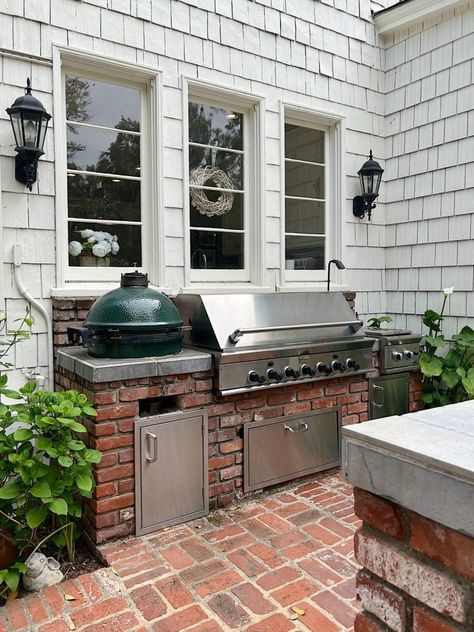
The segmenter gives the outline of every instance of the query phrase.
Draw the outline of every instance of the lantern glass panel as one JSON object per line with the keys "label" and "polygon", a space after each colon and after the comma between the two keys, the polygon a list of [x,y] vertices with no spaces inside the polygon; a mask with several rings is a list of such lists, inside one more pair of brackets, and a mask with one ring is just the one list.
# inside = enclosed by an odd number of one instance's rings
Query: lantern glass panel
{"label": "lantern glass panel", "polygon": [[20,112],[14,112],[10,114],[10,116],[13,130],[15,138],[16,145],[20,147],[23,143],[22,129],[21,114]]}
{"label": "lantern glass panel", "polygon": [[42,116],[41,113],[30,112],[26,111],[23,116],[24,122],[24,146],[29,147],[35,148],[39,146],[39,135],[41,127]]}
{"label": "lantern glass panel", "polygon": [[382,173],[383,172],[376,172],[374,175],[374,187],[373,192],[376,194],[378,194],[379,189],[381,181]]}

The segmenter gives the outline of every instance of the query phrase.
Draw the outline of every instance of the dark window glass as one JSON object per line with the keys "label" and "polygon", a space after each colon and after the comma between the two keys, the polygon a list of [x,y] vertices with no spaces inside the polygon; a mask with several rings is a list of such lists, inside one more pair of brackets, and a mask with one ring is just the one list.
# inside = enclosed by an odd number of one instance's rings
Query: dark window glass
{"label": "dark window glass", "polygon": [[285,157],[288,158],[318,163],[324,163],[324,132],[320,130],[316,130],[311,128],[298,126],[290,124],[285,124]]}
{"label": "dark window glass", "polygon": [[68,197],[69,217],[91,219],[134,221],[139,222],[141,217],[140,208],[140,181],[81,174],[68,174],[67,182],[68,186]]}
{"label": "dark window glass", "polygon": [[323,235],[325,232],[325,204],[322,202],[316,202],[304,200],[300,200],[286,199],[285,206],[286,211],[285,216],[285,231],[288,233],[295,233],[318,234]]}
{"label": "dark window glass", "polygon": [[[69,222],[69,228],[68,239],[69,243],[76,242],[83,244],[83,250],[76,256],[69,255],[69,262],[71,266],[97,267],[138,267],[142,266],[141,241],[141,226],[117,224],[110,223],[106,225],[93,223]],[[113,240],[112,245],[113,250],[104,256],[95,256],[92,251],[92,247],[98,242],[85,246],[88,240],[80,235],[83,230],[95,231],[96,236],[105,237],[104,241],[108,241],[108,235],[112,236]],[[114,242],[119,245],[119,251],[115,252]]]}
{"label": "dark window glass", "polygon": [[[221,188],[239,189],[243,189],[243,155],[229,152],[224,150],[205,148],[190,145],[189,150],[190,184],[192,185],[194,179],[200,176],[201,169],[207,167],[215,167],[223,171],[229,180],[226,184],[226,186],[211,178],[203,184],[206,186],[217,186]],[[200,169],[197,173],[195,169]]]}
{"label": "dark window glass", "polygon": [[[190,197],[190,225],[193,227],[218,228],[230,230],[243,230],[243,194],[235,193],[229,194],[229,205],[232,201],[231,211],[224,213],[226,214],[209,216],[198,211],[194,204],[192,197]],[[218,200],[222,193],[218,191],[206,190],[196,190],[196,193],[203,194],[211,201]]]}
{"label": "dark window glass", "polygon": [[295,270],[320,270],[325,268],[325,241],[324,237],[290,236],[286,235],[285,251],[286,269]]}
{"label": "dark window glass", "polygon": [[230,110],[194,102],[189,102],[189,138],[190,142],[227,148],[242,150],[243,148],[242,140],[243,130],[243,114]]}
{"label": "dark window glass", "polygon": [[191,269],[242,269],[244,265],[244,238],[243,234],[235,233],[226,233],[191,230]]}
{"label": "dark window glass", "polygon": [[324,185],[324,167],[308,164],[290,162],[285,161],[285,191],[286,195],[293,196],[323,199],[325,194]]}

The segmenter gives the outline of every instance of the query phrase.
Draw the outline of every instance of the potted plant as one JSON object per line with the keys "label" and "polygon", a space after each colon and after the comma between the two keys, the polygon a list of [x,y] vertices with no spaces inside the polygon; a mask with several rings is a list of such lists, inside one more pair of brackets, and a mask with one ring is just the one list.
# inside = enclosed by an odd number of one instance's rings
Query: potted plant
{"label": "potted plant", "polygon": [[110,256],[118,253],[120,248],[117,236],[105,231],[95,231],[91,229],[85,229],[80,232],[82,241],[73,240],[69,242],[68,250],[71,257],[78,257],[79,265],[84,266],[110,266]]}

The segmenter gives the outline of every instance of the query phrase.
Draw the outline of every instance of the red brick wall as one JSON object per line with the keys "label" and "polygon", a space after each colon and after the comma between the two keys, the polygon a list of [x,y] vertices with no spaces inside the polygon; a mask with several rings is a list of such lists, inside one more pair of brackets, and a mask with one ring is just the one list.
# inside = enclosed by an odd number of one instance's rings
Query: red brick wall
{"label": "red brick wall", "polygon": [[242,466],[243,460],[241,430],[244,423],[330,407],[340,406],[343,424],[357,423],[368,419],[368,381],[362,376],[348,376],[343,378],[296,385],[225,397],[212,393],[212,372],[177,375],[165,378],[156,377],[97,384],[90,383],[59,367],[57,375],[57,387],[64,389],[74,388],[86,394],[97,408],[97,418],[87,421],[90,446],[103,451],[103,458],[95,472],[97,484],[93,499],[85,508],[86,527],[93,538],[100,542],[115,537],[127,535],[134,532],[134,422],[138,416],[140,399],[172,396],[177,410],[207,409],[209,417],[209,493],[211,509],[228,505],[242,491]]}
{"label": "red brick wall", "polygon": [[471,632],[474,628],[474,539],[407,510],[392,502],[356,488],[354,492],[356,514],[364,523],[355,535],[355,552],[357,560],[364,567],[357,575],[357,588],[364,610],[356,617],[355,632],[406,632]]}

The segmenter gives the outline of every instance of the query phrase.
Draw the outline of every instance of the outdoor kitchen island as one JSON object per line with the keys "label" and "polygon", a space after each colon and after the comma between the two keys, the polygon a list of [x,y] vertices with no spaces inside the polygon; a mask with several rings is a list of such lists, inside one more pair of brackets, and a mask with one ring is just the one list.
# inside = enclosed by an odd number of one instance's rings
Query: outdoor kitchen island
{"label": "outdoor kitchen island", "polygon": [[[58,350],[57,387],[64,389],[74,388],[86,394],[95,404],[98,414],[87,426],[91,445],[104,453],[96,471],[97,487],[85,510],[85,527],[97,543],[134,533],[145,533],[204,515],[208,510],[226,506],[245,493],[337,466],[340,461],[340,426],[366,421],[369,417],[369,378],[378,375],[373,367],[372,344],[359,330],[361,325],[341,295],[318,296],[302,303],[290,328],[281,309],[271,309],[256,332],[250,323],[221,318],[236,352],[198,345],[200,335],[208,336],[212,330],[203,331],[204,322],[181,307],[180,312],[195,337],[188,341],[194,348],[185,347],[181,353],[159,357],[112,359],[91,357],[85,348],[66,348]],[[411,410],[419,406],[419,384],[415,376],[410,386]],[[223,315],[221,297],[208,311]],[[199,313],[203,304],[195,301]],[[207,296],[203,302],[213,303]]]}

